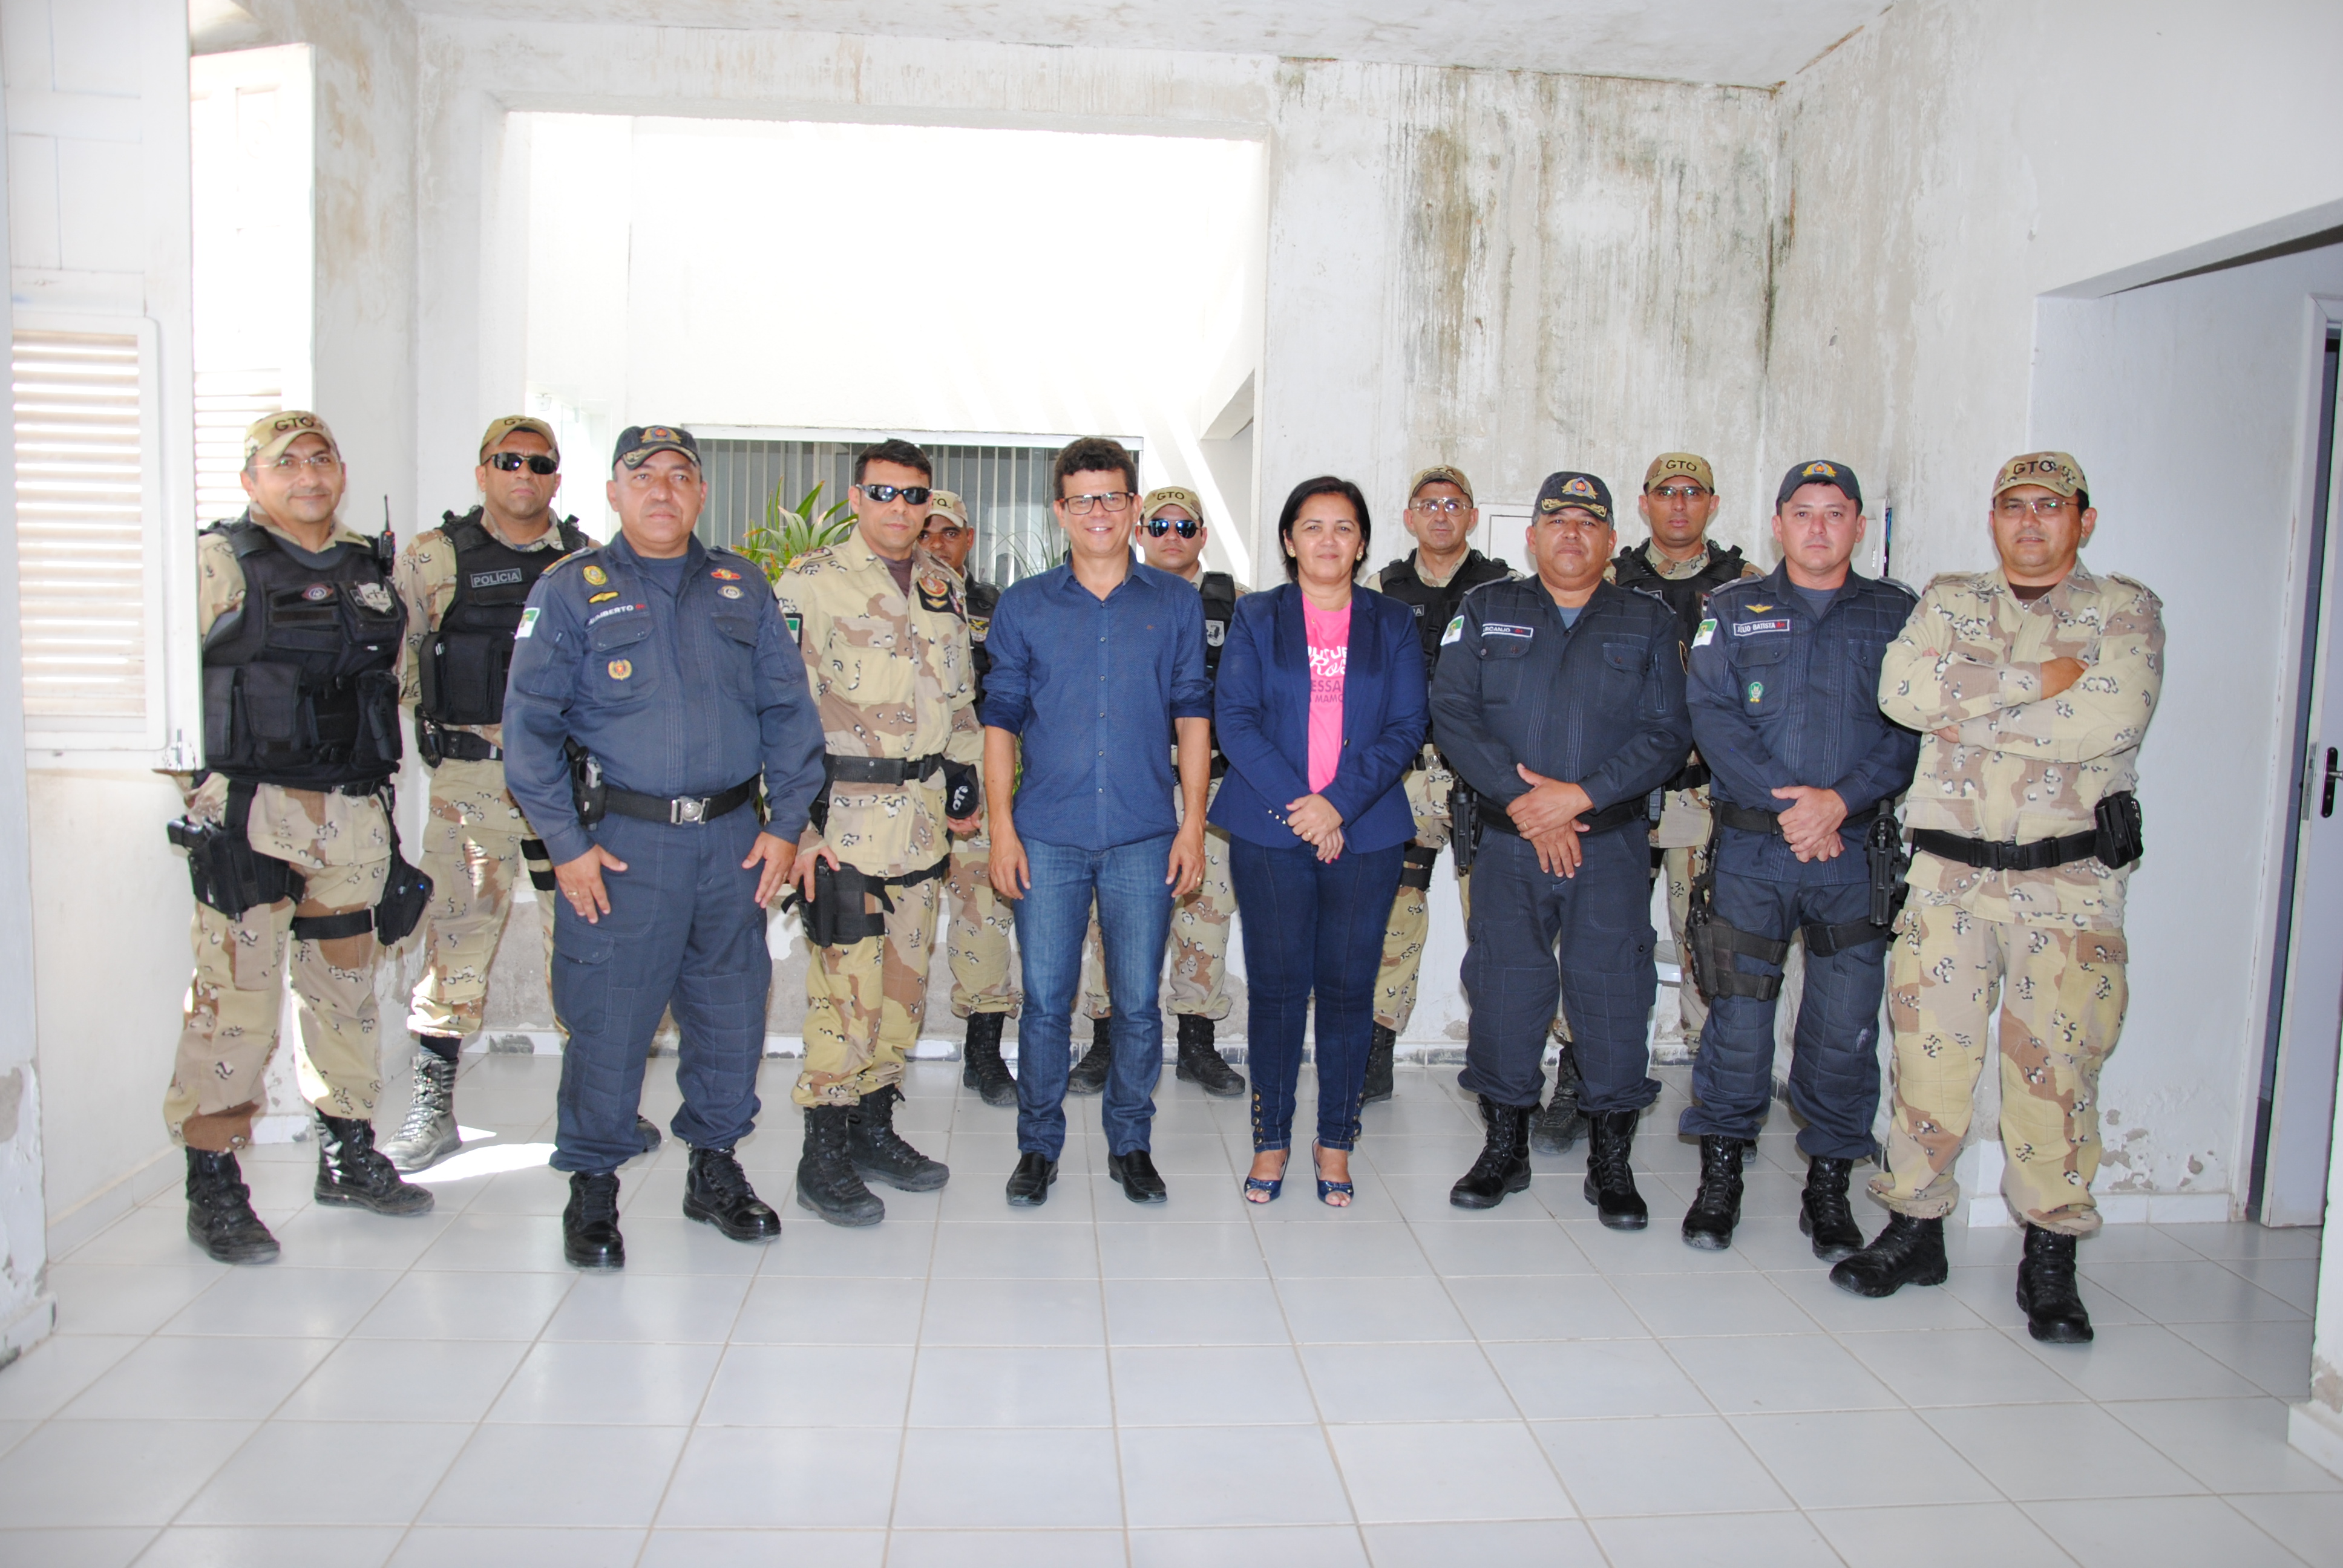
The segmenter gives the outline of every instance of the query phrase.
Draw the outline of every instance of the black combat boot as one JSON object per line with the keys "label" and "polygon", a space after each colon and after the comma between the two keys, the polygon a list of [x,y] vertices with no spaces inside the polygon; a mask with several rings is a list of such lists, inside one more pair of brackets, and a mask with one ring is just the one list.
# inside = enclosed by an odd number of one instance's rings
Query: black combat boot
{"label": "black combat boot", "polygon": [[1587,1130],[1588,1121],[1576,1103],[1581,1080],[1572,1046],[1564,1042],[1559,1049],[1553,1094],[1548,1103],[1534,1112],[1531,1120],[1531,1147],[1534,1152],[1550,1155],[1564,1155]]}
{"label": "black combat boot", "polygon": [[403,1173],[425,1170],[460,1149],[461,1138],[452,1112],[453,1091],[458,1063],[426,1046],[418,1048],[413,1056],[413,1098],[407,1116],[397,1134],[382,1150],[396,1170]]}
{"label": "black combat boot", "polygon": [[867,1181],[881,1181],[900,1191],[920,1192],[940,1190],[949,1181],[949,1167],[923,1155],[896,1132],[892,1121],[895,1106],[904,1099],[899,1087],[890,1085],[864,1096],[849,1112],[849,1153],[854,1171]]}
{"label": "black combat boot", "polygon": [[1833,1283],[1853,1293],[1872,1298],[1885,1298],[1906,1284],[1938,1285],[1948,1280],[1948,1263],[1945,1249],[1942,1218],[1920,1219],[1896,1212],[1872,1242],[1834,1266],[1829,1276]]}
{"label": "black combat boot", "polygon": [[1601,1113],[1591,1118],[1587,1171],[1582,1191],[1586,1201],[1596,1206],[1601,1224],[1614,1230],[1644,1230],[1648,1224],[1648,1210],[1635,1185],[1629,1161],[1639,1113],[1632,1110]]}
{"label": "black combat boot", "polygon": [[762,1241],[778,1238],[781,1228],[779,1215],[756,1194],[731,1148],[691,1148],[682,1211],[686,1218],[712,1225],[728,1237],[739,1241]]}
{"label": "black combat boot", "polygon": [[1016,1105],[1018,1093],[1015,1081],[1007,1069],[1001,1052],[1001,1039],[1007,1014],[995,1012],[972,1014],[968,1020],[962,1079],[964,1086],[977,1091],[985,1103],[998,1108]]}
{"label": "black combat boot", "polygon": [[1110,1035],[1111,1018],[1092,1020],[1092,1041],[1087,1051],[1070,1070],[1067,1086],[1068,1093],[1079,1095],[1095,1095],[1102,1092],[1112,1064],[1112,1054]]}
{"label": "black combat boot", "polygon": [[1392,1099],[1394,1091],[1395,1030],[1376,1023],[1373,1028],[1363,1081],[1361,1104],[1364,1105]]}
{"label": "black combat boot", "polygon": [[1728,1249],[1739,1219],[1744,1191],[1743,1140],[1705,1134],[1700,1138],[1701,1178],[1695,1196],[1682,1222],[1682,1238],[1686,1244],[1698,1250],[1721,1251]]}
{"label": "black combat boot", "polygon": [[278,1243],[255,1212],[235,1154],[186,1149],[187,1235],[214,1260],[225,1263],[262,1263],[276,1261],[281,1250]]}
{"label": "black combat boot", "polygon": [[2090,1343],[2095,1333],[2076,1284],[2077,1236],[2049,1231],[2029,1224],[2026,1227],[2023,1255],[2017,1272],[2016,1301],[2026,1315],[2029,1333],[2036,1341],[2055,1343]]}
{"label": "black combat boot", "polygon": [[825,1105],[807,1108],[804,1142],[797,1175],[798,1202],[831,1224],[854,1228],[880,1223],[885,1213],[883,1202],[870,1192],[854,1168],[849,1150],[852,1135],[850,1107]]}
{"label": "black combat boot", "polygon": [[319,1158],[313,1199],[321,1205],[360,1207],[386,1215],[416,1216],[432,1211],[435,1196],[427,1189],[404,1183],[389,1160],[375,1147],[373,1124],[364,1118],[337,1118],[317,1111]]}
{"label": "black combat boot", "polygon": [[1850,1160],[1816,1158],[1810,1159],[1809,1177],[1801,1199],[1800,1230],[1810,1237],[1815,1256],[1832,1263],[1851,1256],[1864,1246],[1863,1235],[1851,1212],[1848,1197],[1852,1167]]}
{"label": "black combat boot", "polygon": [[1247,1080],[1232,1070],[1219,1053],[1214,1045],[1215,1024],[1212,1019],[1188,1015],[1177,1015],[1177,1062],[1174,1074],[1178,1080],[1196,1081],[1209,1096],[1232,1097],[1246,1092]]}
{"label": "black combat boot", "polygon": [[1532,1171],[1528,1157],[1528,1128],[1531,1107],[1502,1105],[1483,1094],[1478,1100],[1484,1124],[1484,1146],[1472,1168],[1452,1186],[1451,1203],[1460,1208],[1482,1210],[1496,1207],[1508,1194],[1524,1191],[1531,1185]]}
{"label": "black combat boot", "polygon": [[618,1221],[620,1181],[615,1172],[590,1173],[576,1172],[570,1177],[570,1197],[561,1217],[565,1261],[579,1270],[611,1271],[625,1267],[624,1243]]}

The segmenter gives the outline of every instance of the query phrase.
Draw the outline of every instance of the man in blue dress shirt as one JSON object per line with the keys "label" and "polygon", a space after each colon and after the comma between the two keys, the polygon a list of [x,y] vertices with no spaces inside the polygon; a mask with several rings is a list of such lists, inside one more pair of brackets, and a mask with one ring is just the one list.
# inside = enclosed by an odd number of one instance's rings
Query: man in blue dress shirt
{"label": "man in blue dress shirt", "polygon": [[[1019,582],[1001,595],[986,639],[990,662],[982,706],[992,886],[1015,904],[1025,999],[1019,1036],[1019,1161],[1006,1186],[1011,1206],[1045,1203],[1064,1141],[1071,1016],[1079,983],[1082,941],[1095,899],[1112,1008],[1111,1070],[1101,1108],[1111,1175],[1133,1202],[1164,1201],[1167,1191],[1149,1155],[1153,1090],[1162,1065],[1158,984],[1173,900],[1196,887],[1203,871],[1211,700],[1201,598],[1185,580],[1133,562],[1129,543],[1140,500],[1135,461],[1117,442],[1093,437],[1070,444],[1055,462],[1053,513],[1071,539],[1067,564]],[[1172,748],[1177,743],[1182,812],[1174,813]]]}
{"label": "man in blue dress shirt", "polygon": [[676,426],[629,427],[618,440],[608,498],[620,517],[621,538],[568,557],[540,576],[517,631],[504,716],[508,786],[554,860],[557,883],[553,1000],[570,1034],[563,1059],[553,1168],[572,1173],[570,1201],[563,1216],[565,1256],[578,1268],[620,1268],[625,1253],[617,1221],[619,1165],[642,1151],[634,1120],[648,1049],[663,1011],[671,1007],[680,1030],[682,1107],[670,1127],[691,1148],[683,1212],[740,1241],[777,1236],[779,1217],[754,1194],[733,1150],[753,1129],[770,974],[764,908],[787,883],[810,804],[824,780],[823,734],[801,659],[759,568],[743,557],[702,547],[691,535],[708,492],[694,437]]}

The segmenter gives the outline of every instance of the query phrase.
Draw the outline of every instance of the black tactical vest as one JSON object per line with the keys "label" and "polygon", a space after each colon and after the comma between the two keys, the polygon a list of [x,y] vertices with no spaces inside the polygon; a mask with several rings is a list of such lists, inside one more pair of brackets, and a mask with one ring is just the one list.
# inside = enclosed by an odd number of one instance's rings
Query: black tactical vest
{"label": "black tactical vest", "polygon": [[1679,579],[1664,578],[1651,565],[1646,546],[1638,546],[1621,551],[1613,563],[1614,580],[1620,586],[1656,592],[1676,612],[1684,641],[1689,646],[1708,594],[1720,586],[1739,579],[1746,568],[1744,556],[1737,548],[1720,549],[1711,544],[1708,561],[1699,573]]}
{"label": "black tactical vest", "polygon": [[305,564],[248,516],[208,529],[228,539],[246,581],[246,600],[214,624],[202,648],[206,767],[233,779],[302,789],[323,789],[382,780],[396,773],[401,754],[397,669],[406,612],[391,584],[389,537],[369,548],[344,543],[327,551],[322,568]]}
{"label": "black tactical vest", "polygon": [[981,701],[984,677],[989,674],[990,664],[986,640],[1001,590],[996,587],[969,578],[964,581],[964,598],[970,631],[977,700]]}
{"label": "black tactical vest", "polygon": [[443,725],[486,725],[500,723],[513,640],[529,593],[538,577],[557,560],[592,543],[570,518],[558,523],[558,548],[516,549],[501,542],[484,526],[478,508],[463,517],[447,513],[442,526],[457,555],[455,592],[436,630],[423,640],[418,666],[419,689],[418,715]]}
{"label": "black tactical vest", "polygon": [[1380,575],[1381,592],[1408,606],[1415,618],[1428,673],[1436,668],[1441,638],[1458,610],[1464,594],[1473,588],[1511,576],[1509,568],[1472,548],[1446,584],[1436,588],[1425,583],[1416,572],[1414,552],[1385,567]]}
{"label": "black tactical vest", "polygon": [[1208,571],[1202,575],[1199,584],[1205,625],[1205,658],[1208,680],[1215,678],[1227,632],[1232,620],[1238,594],[1233,578],[1229,573]]}

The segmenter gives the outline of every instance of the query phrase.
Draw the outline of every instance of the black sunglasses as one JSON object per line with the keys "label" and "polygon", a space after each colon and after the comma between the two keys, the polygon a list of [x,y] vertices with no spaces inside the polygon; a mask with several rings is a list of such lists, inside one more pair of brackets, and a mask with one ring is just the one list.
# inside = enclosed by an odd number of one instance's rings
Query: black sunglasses
{"label": "black sunglasses", "polygon": [[914,507],[927,505],[934,492],[930,487],[919,486],[900,487],[885,484],[866,484],[858,486],[869,498],[881,504],[891,502],[900,497]]}
{"label": "black sunglasses", "polygon": [[1151,518],[1140,525],[1149,536],[1159,539],[1174,529],[1182,539],[1193,539],[1202,530],[1202,524],[1192,518],[1172,519],[1162,518]]}
{"label": "black sunglasses", "polygon": [[489,466],[505,472],[518,472],[525,464],[531,473],[541,477],[552,475],[558,471],[558,462],[555,457],[543,454],[524,454],[513,452],[498,452],[490,455],[487,460]]}

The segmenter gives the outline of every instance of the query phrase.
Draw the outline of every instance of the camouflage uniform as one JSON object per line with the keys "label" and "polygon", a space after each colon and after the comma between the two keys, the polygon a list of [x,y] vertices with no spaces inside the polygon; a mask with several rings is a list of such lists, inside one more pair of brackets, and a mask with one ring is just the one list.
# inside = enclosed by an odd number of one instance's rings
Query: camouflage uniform
{"label": "camouflage uniform", "polygon": [[[910,593],[899,591],[890,568],[857,532],[840,543],[798,558],[774,585],[783,616],[798,637],[832,758],[920,759],[940,754],[952,764],[980,762],[982,734],[972,708],[974,675],[960,576],[922,548],[915,548]],[[812,951],[809,963],[804,1067],[792,1095],[800,1107],[849,1106],[900,1081],[923,1017],[941,889],[939,869],[950,858],[942,775],[934,771],[903,785],[833,782],[820,827],[809,823],[799,842],[801,859],[826,843],[844,865],[890,882],[885,934]]]}
{"label": "camouflage uniform", "polygon": [[[416,1033],[461,1038],[476,1033],[481,1026],[489,968],[508,917],[513,890],[526,872],[540,889],[551,889],[551,866],[505,784],[503,761],[447,759],[432,769],[429,811],[421,848],[420,869],[433,881],[434,894],[422,931],[425,968],[413,993],[407,1028]],[[401,676],[401,700],[411,708],[419,699],[418,653],[457,592],[457,550],[442,528],[420,532],[399,558],[394,581],[409,611]],[[447,727],[501,747],[501,725]],[[509,548],[560,553],[558,531],[550,528],[537,541]],[[551,963],[553,920],[543,921],[546,960]]]}
{"label": "camouflage uniform", "polygon": [[[260,784],[255,789],[247,837],[256,852],[296,866],[307,879],[304,900],[255,907],[235,920],[198,902],[191,927],[196,966],[163,1114],[172,1139],[194,1149],[223,1152],[248,1145],[253,1121],[262,1111],[262,1077],[276,1047],[293,917],[338,914],[369,909],[380,900],[390,861],[389,826],[380,798]],[[291,941],[290,978],[297,1001],[302,1042],[296,1067],[304,1097],[329,1116],[370,1119],[381,1089],[378,1024],[373,983],[378,944],[369,932],[347,938]],[[208,532],[198,539],[197,628],[200,636],[243,605],[246,581],[228,540]],[[212,774],[187,794],[187,815],[217,824],[224,815],[230,780]],[[331,543],[371,549],[372,539],[337,525]],[[288,543],[285,531],[256,516],[253,520]]]}
{"label": "camouflage uniform", "polygon": [[[2097,1085],[2103,1062],[2117,1043],[2127,1000],[2123,913],[2127,874],[2089,859],[2039,871],[1983,870],[1920,850],[1913,861],[1910,899],[1890,951],[1888,1004],[1895,1032],[1893,1122],[1875,1193],[1895,1210],[1923,1220],[1950,1214],[1959,1197],[1952,1166],[1967,1133],[1997,997],[2005,1199],[2013,1211],[2043,1231],[2085,1237],[2101,1223],[2089,1187],[2100,1159]],[[2093,575],[2078,564],[2066,579],[2030,604],[2016,598],[2002,572],[1943,576],[1931,584],[1883,664],[1880,706],[1895,720],[1925,732],[1906,824],[1990,841],[2031,841],[2090,830],[2101,798],[2134,788],[2138,748],[2160,692],[2164,633],[2158,598],[2137,581]],[[2075,686],[2048,699],[2040,696],[2042,664],[2064,657],[2088,666]],[[1932,731],[1955,726],[1960,739],[1949,743]]]}
{"label": "camouflage uniform", "polygon": [[1012,960],[1013,911],[993,890],[989,880],[990,831],[980,829],[970,837],[952,836],[950,869],[946,885],[951,900],[951,916],[947,935],[947,953],[954,980],[950,1005],[955,1016],[964,1020],[982,1011],[1014,1016],[1021,1008],[1021,973]]}

